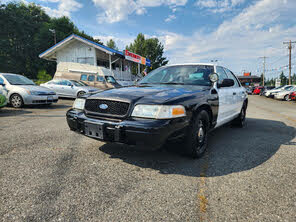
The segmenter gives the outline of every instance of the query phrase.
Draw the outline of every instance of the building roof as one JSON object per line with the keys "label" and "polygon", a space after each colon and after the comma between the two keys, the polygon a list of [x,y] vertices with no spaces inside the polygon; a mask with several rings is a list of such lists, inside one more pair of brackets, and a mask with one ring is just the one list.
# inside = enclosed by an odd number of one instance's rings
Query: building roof
{"label": "building roof", "polygon": [[74,34],[72,34],[63,40],[53,46],[40,54],[39,57],[45,59],[50,60],[54,60],[55,56],[56,55],[54,55],[56,51],[64,47],[73,41],[76,40],[83,42],[99,50],[103,51],[108,54],[115,55],[117,54],[118,55],[124,56],[124,53],[122,52],[108,47],[97,43],[82,37]]}

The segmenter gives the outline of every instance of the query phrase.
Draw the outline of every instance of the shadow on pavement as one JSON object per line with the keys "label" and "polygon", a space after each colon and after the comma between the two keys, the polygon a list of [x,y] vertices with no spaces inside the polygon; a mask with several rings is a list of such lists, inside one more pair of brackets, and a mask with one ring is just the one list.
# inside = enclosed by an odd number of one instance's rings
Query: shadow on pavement
{"label": "shadow on pavement", "polygon": [[1,108],[0,111],[0,117],[16,116],[19,115],[28,114],[33,112],[22,109],[13,109]]}
{"label": "shadow on pavement", "polygon": [[143,151],[129,146],[116,144],[106,144],[100,147],[101,151],[110,155],[110,158],[117,158],[127,163],[143,168],[150,168],[164,174],[177,174],[198,177],[205,174],[208,177],[221,176],[229,174],[248,170],[256,167],[262,164],[268,160],[277,152],[281,145],[286,144],[293,144],[292,140],[296,137],[296,129],[286,125],[282,122],[269,120],[248,118],[246,127],[242,129],[225,126],[214,130],[209,137],[209,146],[208,151],[204,157],[196,160],[180,155],[180,149],[182,149],[182,144],[175,144],[170,146],[168,151]]}

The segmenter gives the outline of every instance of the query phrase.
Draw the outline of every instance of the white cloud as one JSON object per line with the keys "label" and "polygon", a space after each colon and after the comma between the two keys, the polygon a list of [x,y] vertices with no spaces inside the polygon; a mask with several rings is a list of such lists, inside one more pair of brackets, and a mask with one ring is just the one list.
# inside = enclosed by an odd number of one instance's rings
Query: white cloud
{"label": "white cloud", "polygon": [[170,7],[174,12],[177,6],[182,6],[186,4],[188,0],[92,0],[97,8],[98,7],[102,11],[98,15],[98,23],[113,23],[121,21],[127,19],[130,14],[136,14],[140,15],[146,13],[148,7],[157,7],[163,5]]}
{"label": "white cloud", "polygon": [[245,0],[197,0],[195,4],[197,6],[203,9],[204,8],[208,9],[209,10],[214,13],[222,13],[226,11],[228,11],[232,9],[245,2]]}
{"label": "white cloud", "polygon": [[124,50],[126,46],[133,42],[136,37],[134,36],[123,36],[119,37],[114,35],[97,35],[93,37],[96,39],[100,39],[106,46],[106,43],[111,39],[113,39],[115,41],[116,45],[117,46],[119,50]]}
{"label": "white cloud", "polygon": [[58,5],[58,7],[56,9],[45,6],[42,6],[46,12],[46,13],[52,17],[60,17],[65,16],[70,17],[72,12],[78,11],[79,9],[83,7],[83,5],[77,1],[75,0],[41,0],[45,2],[57,3]]}
{"label": "white cloud", "polygon": [[[296,1],[290,0],[260,0],[244,10],[238,15],[229,20],[225,21],[213,31],[209,33],[200,32],[196,32],[189,36],[176,33],[163,31],[159,33],[159,38],[165,44],[166,55],[170,58],[170,63],[191,62],[204,62],[209,61],[214,58],[218,58],[222,64],[236,71],[240,71],[242,67],[251,71],[258,69],[258,58],[264,55],[268,56],[273,60],[272,58],[286,55],[286,51],[282,42],[294,37],[296,33],[296,20],[293,16],[296,9]],[[285,26],[287,19],[292,26]]]}
{"label": "white cloud", "polygon": [[165,20],[165,22],[171,22],[171,21],[176,19],[176,15],[172,14],[168,16]]}

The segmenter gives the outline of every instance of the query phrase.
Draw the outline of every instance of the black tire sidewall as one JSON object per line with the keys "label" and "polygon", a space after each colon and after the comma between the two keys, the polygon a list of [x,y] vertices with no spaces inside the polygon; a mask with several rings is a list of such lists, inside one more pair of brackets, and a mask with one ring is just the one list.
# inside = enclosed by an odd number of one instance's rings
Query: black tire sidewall
{"label": "black tire sidewall", "polygon": [[77,94],[77,98],[78,98],[86,93],[87,92],[81,91],[80,90]]}
{"label": "black tire sidewall", "polygon": [[[198,112],[194,118],[193,117],[192,123],[188,130],[188,132],[185,138],[186,146],[186,154],[194,158],[198,158],[202,156],[205,152],[207,148],[208,143],[208,139],[209,123],[210,125],[209,119],[209,115],[207,111],[203,110]],[[200,128],[199,123],[200,119],[201,120],[205,126],[205,131],[203,147],[203,151],[198,150],[200,147],[197,140],[197,136],[199,128]]]}

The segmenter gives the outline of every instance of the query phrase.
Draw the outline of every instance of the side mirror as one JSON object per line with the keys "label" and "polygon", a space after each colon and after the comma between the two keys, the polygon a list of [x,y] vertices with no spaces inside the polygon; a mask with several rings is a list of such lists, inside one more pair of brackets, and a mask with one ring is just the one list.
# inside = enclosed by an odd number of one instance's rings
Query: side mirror
{"label": "side mirror", "polygon": [[218,81],[219,79],[219,77],[217,73],[213,73],[209,75],[209,78],[212,83],[214,83]]}
{"label": "side mirror", "polygon": [[225,79],[221,82],[223,83],[218,84],[219,89],[221,87],[229,87],[234,86],[234,80],[232,79]]}
{"label": "side mirror", "polygon": [[2,82],[1,84],[0,82],[0,85],[4,87],[5,85],[6,84]]}

